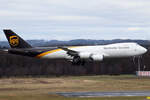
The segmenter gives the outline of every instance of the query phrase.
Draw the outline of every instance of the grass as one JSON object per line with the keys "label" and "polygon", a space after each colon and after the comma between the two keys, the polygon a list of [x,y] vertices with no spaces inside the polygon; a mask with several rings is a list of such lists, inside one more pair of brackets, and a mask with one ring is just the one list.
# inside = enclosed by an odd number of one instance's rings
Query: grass
{"label": "grass", "polygon": [[80,91],[90,92],[103,91],[101,92],[108,91],[150,91],[150,78],[146,77],[140,78],[142,77],[138,77],[131,75],[122,75],[120,76],[78,76],[74,77],[74,76],[65,77],[61,77],[41,78],[4,78],[0,79],[0,100],[51,100],[98,100],[98,99],[105,100],[144,100],[147,98],[143,97],[113,97],[89,98],[68,98],[56,95],[49,94],[47,93],[54,92],[82,92]]}
{"label": "grass", "polygon": [[146,97],[102,97],[88,98],[69,98],[57,96],[51,95],[40,95],[36,96],[32,95],[28,95],[26,96],[1,96],[0,100],[146,100]]}

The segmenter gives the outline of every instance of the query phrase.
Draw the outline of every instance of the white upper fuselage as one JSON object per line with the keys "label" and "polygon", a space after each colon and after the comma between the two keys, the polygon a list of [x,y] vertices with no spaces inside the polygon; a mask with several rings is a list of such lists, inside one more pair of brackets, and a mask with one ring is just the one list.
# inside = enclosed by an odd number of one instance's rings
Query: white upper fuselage
{"label": "white upper fuselage", "polygon": [[[146,48],[145,50],[145,48],[141,46],[136,43],[116,43],[114,44],[105,45],[89,46],[81,46],[67,47],[71,50],[76,51],[80,53],[88,53],[96,55],[103,55],[104,58],[111,58],[126,57],[138,56],[143,54],[148,51],[147,50]],[[58,50],[53,50],[53,51],[46,54],[41,57],[42,58],[58,59],[71,59],[72,57],[66,53],[68,52],[61,49],[56,49]]]}

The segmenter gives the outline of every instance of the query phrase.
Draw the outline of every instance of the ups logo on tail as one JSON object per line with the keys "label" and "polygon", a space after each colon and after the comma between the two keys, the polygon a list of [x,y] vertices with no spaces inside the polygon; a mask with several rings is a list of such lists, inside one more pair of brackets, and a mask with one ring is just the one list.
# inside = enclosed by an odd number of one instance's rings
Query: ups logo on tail
{"label": "ups logo on tail", "polygon": [[18,46],[19,44],[19,38],[16,36],[10,36],[9,41],[11,46]]}

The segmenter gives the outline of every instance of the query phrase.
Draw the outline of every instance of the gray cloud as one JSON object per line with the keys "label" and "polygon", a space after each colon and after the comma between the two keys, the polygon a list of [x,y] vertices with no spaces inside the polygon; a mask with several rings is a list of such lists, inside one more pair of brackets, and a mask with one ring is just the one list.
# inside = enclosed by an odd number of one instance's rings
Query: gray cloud
{"label": "gray cloud", "polygon": [[[42,0],[44,1],[38,0],[0,0],[0,24],[1,30],[4,28],[9,28],[13,29],[18,33],[22,35],[26,39],[52,39],[67,40],[80,38],[97,39],[109,39],[120,38],[143,39],[150,39],[150,11],[149,13],[150,5],[150,0]],[[0,36],[0,40],[5,40],[4,35]]]}

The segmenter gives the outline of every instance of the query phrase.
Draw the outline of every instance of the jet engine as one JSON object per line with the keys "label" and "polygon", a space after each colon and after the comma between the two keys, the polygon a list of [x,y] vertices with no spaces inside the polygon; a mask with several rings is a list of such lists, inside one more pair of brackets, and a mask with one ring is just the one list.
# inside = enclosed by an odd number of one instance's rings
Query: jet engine
{"label": "jet engine", "polygon": [[90,59],[91,55],[91,53],[86,52],[82,52],[81,54],[80,52],[78,56],[74,56],[72,62],[73,65],[84,65],[85,64],[85,60],[86,60]]}
{"label": "jet engine", "polygon": [[94,61],[102,61],[103,59],[103,55],[98,54],[95,54],[91,55],[90,59]]}
{"label": "jet engine", "polygon": [[82,53],[78,54],[80,55],[74,57],[72,61],[72,63],[76,65],[81,65],[79,64],[84,65],[85,61],[102,61],[103,59],[103,55],[98,54],[94,54],[86,52]]}
{"label": "jet engine", "polygon": [[84,53],[80,53],[79,55],[80,59],[89,59],[91,57],[91,53],[85,52]]}

